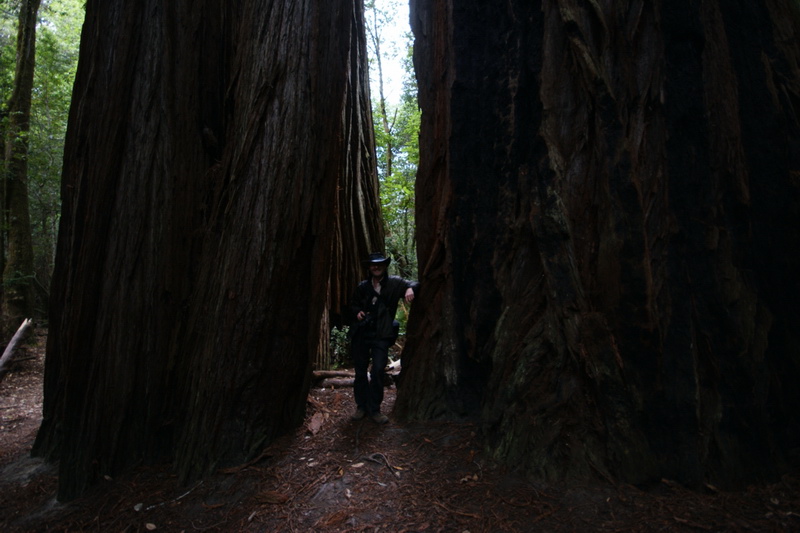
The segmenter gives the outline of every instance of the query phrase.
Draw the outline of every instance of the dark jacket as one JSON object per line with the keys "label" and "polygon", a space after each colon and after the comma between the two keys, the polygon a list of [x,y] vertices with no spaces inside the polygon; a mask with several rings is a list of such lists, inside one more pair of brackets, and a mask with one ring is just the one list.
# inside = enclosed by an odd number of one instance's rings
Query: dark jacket
{"label": "dark jacket", "polygon": [[[350,332],[352,337],[360,333],[370,337],[382,339],[390,339],[396,336],[393,323],[399,300],[403,298],[408,288],[413,288],[416,297],[418,293],[419,282],[410,281],[397,276],[385,275],[381,282],[381,294],[376,293],[373,288],[371,279],[364,280],[357,286],[351,298],[349,309],[353,323]],[[359,322],[356,315],[361,311],[367,312],[367,317]]]}

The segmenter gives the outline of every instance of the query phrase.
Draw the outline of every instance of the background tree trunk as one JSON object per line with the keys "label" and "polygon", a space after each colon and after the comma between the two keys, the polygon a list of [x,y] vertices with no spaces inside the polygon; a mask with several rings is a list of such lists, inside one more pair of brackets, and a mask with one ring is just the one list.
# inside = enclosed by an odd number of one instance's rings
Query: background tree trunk
{"label": "background tree trunk", "polygon": [[17,41],[17,57],[13,91],[8,105],[4,147],[5,173],[3,184],[3,226],[1,230],[6,236],[5,242],[7,246],[0,250],[5,256],[2,264],[3,280],[2,306],[4,338],[9,338],[24,320],[34,314],[34,272],[28,190],[28,135],[30,127],[31,102],[35,67],[37,14],[40,0],[24,0],[20,5]]}
{"label": "background tree trunk", "polygon": [[666,477],[688,483],[736,481],[774,473],[800,441],[799,403],[800,355],[799,347],[800,195],[800,84],[797,3],[779,0],[752,2],[704,1],[596,3],[567,0],[508,1],[501,8],[454,0],[411,0],[415,55],[423,118],[417,196],[420,274],[424,287],[410,320],[396,411],[409,419],[461,414],[479,415],[488,446],[497,457],[544,479],[590,478],[599,474],[635,482]]}
{"label": "background tree trunk", "polygon": [[33,453],[60,461],[59,498],[74,497],[101,475],[111,474],[137,461],[174,458],[181,478],[202,474],[222,463],[245,460],[277,435],[302,421],[313,356],[323,341],[320,324],[328,300],[336,313],[361,275],[360,259],[382,243],[361,4],[359,0],[268,2],[216,0],[134,3],[112,0],[88,3],[65,151],[62,216],[53,285],[46,367],[44,418]]}

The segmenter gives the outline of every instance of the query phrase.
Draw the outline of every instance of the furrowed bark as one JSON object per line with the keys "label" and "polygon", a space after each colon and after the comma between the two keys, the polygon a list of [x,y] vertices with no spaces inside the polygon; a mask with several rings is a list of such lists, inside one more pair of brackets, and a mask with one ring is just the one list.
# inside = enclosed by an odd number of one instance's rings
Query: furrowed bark
{"label": "furrowed bark", "polygon": [[586,3],[567,0],[505,3],[502,8],[476,7],[462,1],[412,1],[412,20],[423,117],[418,199],[419,246],[424,288],[409,325],[397,411],[408,418],[462,415],[479,416],[489,448],[498,458],[545,479],[608,477],[634,482],[667,477],[694,484],[708,479],[730,483],[777,473],[800,442],[800,419],[785,406],[798,403],[797,391],[786,385],[800,374],[795,338],[799,316],[789,303],[800,296],[794,274],[800,265],[796,231],[800,204],[797,100],[798,84],[797,7],[788,2],[770,1],[741,5],[724,2],[670,2]]}
{"label": "furrowed bark", "polygon": [[336,313],[361,275],[360,258],[382,241],[367,82],[363,22],[359,1],[311,2],[187,1],[130,3],[89,1],[65,151],[62,218],[54,279],[46,369],[44,418],[33,453],[60,461],[59,499],[71,499],[104,474],[111,475],[138,461],[173,460],[182,479],[198,476],[220,465],[246,460],[272,439],[301,421],[310,375],[310,361],[325,339],[321,322],[327,305]]}

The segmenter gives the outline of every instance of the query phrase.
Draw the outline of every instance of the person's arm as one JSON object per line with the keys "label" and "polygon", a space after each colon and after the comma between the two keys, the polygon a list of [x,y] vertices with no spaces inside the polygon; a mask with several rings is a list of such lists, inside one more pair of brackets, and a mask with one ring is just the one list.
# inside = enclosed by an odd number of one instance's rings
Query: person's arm
{"label": "person's arm", "polygon": [[407,303],[411,303],[417,295],[419,283],[414,281],[404,280],[406,287],[406,289],[404,294],[404,298]]}
{"label": "person's arm", "polygon": [[413,287],[408,287],[405,292],[404,297],[404,298],[407,303],[411,303],[414,299],[415,297],[415,293],[413,289]]}

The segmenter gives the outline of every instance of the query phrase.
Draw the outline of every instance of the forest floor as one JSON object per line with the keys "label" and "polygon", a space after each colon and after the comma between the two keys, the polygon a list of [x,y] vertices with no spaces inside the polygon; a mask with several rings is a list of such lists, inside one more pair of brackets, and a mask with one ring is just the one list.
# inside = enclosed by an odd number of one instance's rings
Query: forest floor
{"label": "forest floor", "polygon": [[114,479],[107,479],[80,499],[65,504],[56,501],[57,468],[29,455],[41,417],[44,332],[38,331],[35,343],[16,356],[15,368],[0,385],[0,531],[75,532],[79,531],[272,532],[465,532],[594,531],[607,532],[696,531],[800,531],[800,475],[786,476],[779,482],[731,492],[708,487],[699,493],[665,480],[644,491],[628,485],[550,486],[529,481],[484,456],[472,426],[465,422],[399,423],[390,416],[396,390],[388,388],[386,402],[391,423],[379,426],[366,419],[355,423],[348,418],[353,409],[352,389],[311,389],[305,425],[272,444],[256,462],[225,471],[188,486],[179,486],[169,465],[140,467]]}

